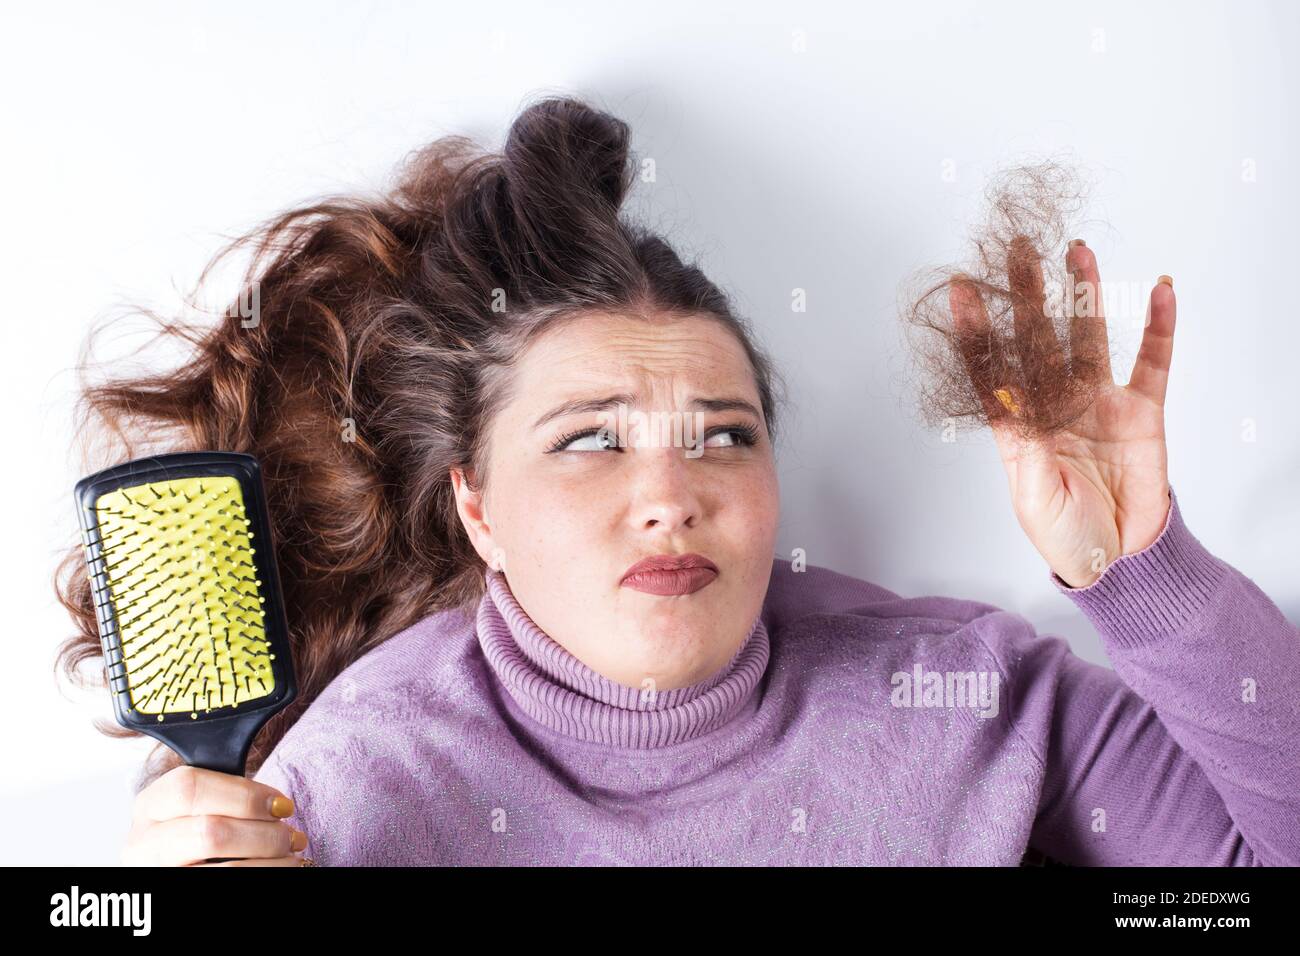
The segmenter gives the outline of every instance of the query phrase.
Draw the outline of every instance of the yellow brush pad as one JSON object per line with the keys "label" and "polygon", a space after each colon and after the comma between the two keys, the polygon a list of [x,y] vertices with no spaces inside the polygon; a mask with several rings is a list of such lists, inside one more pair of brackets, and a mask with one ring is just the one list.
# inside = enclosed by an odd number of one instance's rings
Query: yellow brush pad
{"label": "yellow brush pad", "polygon": [[117,620],[132,707],[142,714],[162,714],[190,711],[192,715],[263,698],[274,691],[271,648],[264,629],[263,597],[253,561],[254,548],[239,481],[234,477],[206,476],[152,482],[104,494],[96,502],[110,598]]}

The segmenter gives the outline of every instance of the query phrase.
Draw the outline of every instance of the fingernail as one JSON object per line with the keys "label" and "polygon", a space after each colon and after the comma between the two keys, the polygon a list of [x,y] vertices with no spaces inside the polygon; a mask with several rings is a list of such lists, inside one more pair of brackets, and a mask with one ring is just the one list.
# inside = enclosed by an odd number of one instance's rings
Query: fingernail
{"label": "fingernail", "polygon": [[270,811],[273,816],[280,818],[290,816],[294,811],[294,805],[291,799],[281,795],[276,795],[271,802]]}
{"label": "fingernail", "polygon": [[305,832],[295,829],[292,834],[291,851],[296,852],[305,849],[308,842]]}
{"label": "fingernail", "polygon": [[1083,239],[1073,239],[1069,241],[1068,246],[1069,248],[1073,248],[1079,246],[1085,246],[1086,244]]}
{"label": "fingernail", "polygon": [[1158,283],[1163,283],[1169,285],[1172,289],[1173,285],[1173,280],[1171,276],[1167,275],[1161,275],[1158,279]]}
{"label": "fingernail", "polygon": [[997,389],[994,393],[1007,410],[1014,414],[1018,412],[1018,406],[1007,389]]}

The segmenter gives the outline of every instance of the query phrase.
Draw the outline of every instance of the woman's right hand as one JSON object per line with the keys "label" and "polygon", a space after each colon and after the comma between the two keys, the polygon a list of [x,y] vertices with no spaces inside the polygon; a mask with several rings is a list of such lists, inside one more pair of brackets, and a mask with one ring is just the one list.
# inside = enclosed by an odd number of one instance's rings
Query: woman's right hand
{"label": "woman's right hand", "polygon": [[163,866],[302,866],[300,851],[306,847],[307,835],[281,819],[294,813],[292,801],[274,788],[251,779],[186,765],[175,767],[139,792],[134,802],[132,826],[120,859],[124,865]]}

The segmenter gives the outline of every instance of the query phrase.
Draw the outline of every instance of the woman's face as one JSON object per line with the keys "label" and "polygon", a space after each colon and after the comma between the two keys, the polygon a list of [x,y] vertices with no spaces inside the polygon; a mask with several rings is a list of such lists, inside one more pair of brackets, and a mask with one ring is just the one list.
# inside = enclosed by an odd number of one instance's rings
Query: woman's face
{"label": "woman's face", "polygon": [[[751,365],[736,336],[716,320],[704,317],[646,319],[591,312],[553,325],[530,344],[516,369],[511,399],[489,427],[488,487],[472,494],[458,471],[451,472],[460,515],[479,554],[492,566],[497,559],[520,606],[544,632],[593,670],[625,686],[669,690],[706,679],[728,663],[760,613],[771,572],[779,510],[779,491],[772,449]],[[716,578],[691,594],[654,594],[621,584],[627,569],[648,556],[700,553],[717,567]],[[604,409],[563,410],[570,402],[607,401]],[[736,428],[751,430],[755,443],[748,446]],[[737,402],[727,409],[693,402]],[[592,432],[556,447],[568,434]]]}

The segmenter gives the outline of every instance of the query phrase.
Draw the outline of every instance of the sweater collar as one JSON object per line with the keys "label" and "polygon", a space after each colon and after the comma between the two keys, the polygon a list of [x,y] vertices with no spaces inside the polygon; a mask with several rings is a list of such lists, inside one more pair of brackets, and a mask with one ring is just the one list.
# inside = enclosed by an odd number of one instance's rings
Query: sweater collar
{"label": "sweater collar", "polygon": [[652,693],[617,683],[590,668],[541,630],[519,605],[502,573],[489,568],[486,572],[486,591],[476,614],[476,635],[491,667],[522,711],[553,731],[584,740],[637,749],[660,748],[695,738],[724,724],[745,706],[761,679],[769,658],[769,637],[760,615],[731,660],[713,675],[693,685]]}

